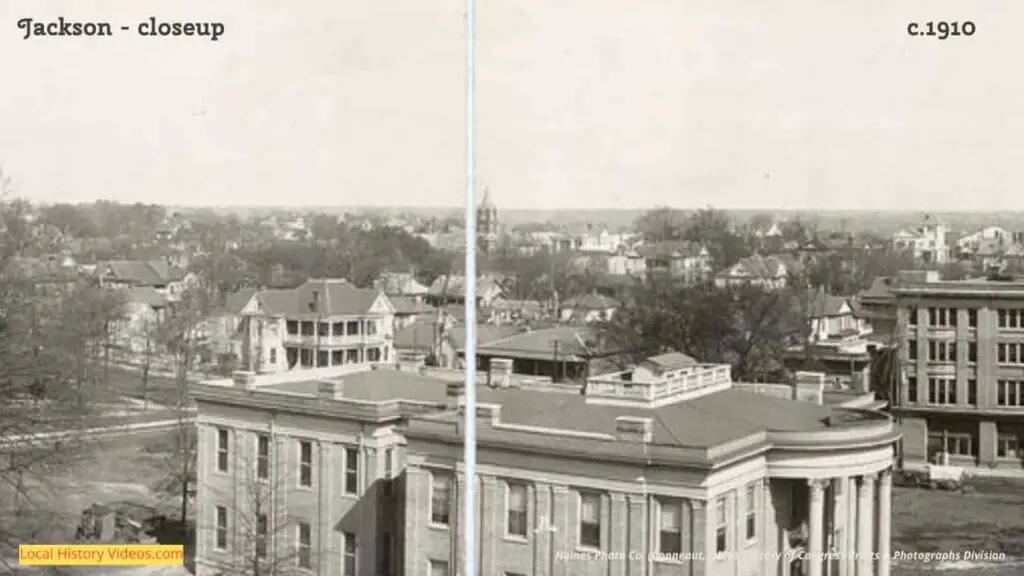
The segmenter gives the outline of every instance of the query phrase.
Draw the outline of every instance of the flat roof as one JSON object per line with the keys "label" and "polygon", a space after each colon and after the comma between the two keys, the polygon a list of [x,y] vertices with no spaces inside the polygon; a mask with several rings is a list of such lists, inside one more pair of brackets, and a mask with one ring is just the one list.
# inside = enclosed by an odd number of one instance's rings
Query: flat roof
{"label": "flat roof", "polygon": [[317,396],[320,382],[327,380],[340,381],[342,387],[341,396],[346,399],[368,402],[384,402],[396,400],[427,402],[443,402],[447,397],[448,385],[462,383],[409,371],[386,370],[370,370],[333,377],[328,377],[266,385],[256,389],[288,394]]}
{"label": "flat roof", "polygon": [[992,280],[985,278],[980,279],[948,280],[928,282],[918,281],[903,281],[895,282],[888,288],[895,296],[923,294],[961,296],[982,295],[986,296],[997,295],[1003,295],[1011,297],[1024,297],[1024,279],[1004,280]]}
{"label": "flat roof", "polygon": [[612,434],[616,433],[616,418],[626,416],[652,418],[654,426],[653,444],[680,447],[710,448],[766,431],[809,431],[829,429],[826,420],[831,412],[830,408],[811,403],[778,398],[738,389],[730,389],[656,408],[588,402],[584,395],[512,388],[478,390],[477,403],[501,404],[501,423],[586,432]]}

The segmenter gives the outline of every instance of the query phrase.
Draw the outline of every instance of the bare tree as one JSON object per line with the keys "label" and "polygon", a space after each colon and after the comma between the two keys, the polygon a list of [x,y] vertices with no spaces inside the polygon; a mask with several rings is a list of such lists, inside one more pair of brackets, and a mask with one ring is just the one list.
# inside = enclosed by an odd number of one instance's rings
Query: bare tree
{"label": "bare tree", "polygon": [[[234,482],[206,485],[202,488],[213,502],[235,503],[224,505],[213,505],[205,523],[196,530],[214,550],[204,559],[218,561],[217,569],[223,576],[286,576],[318,571],[319,561],[327,551],[319,550],[317,531],[312,519],[298,519],[288,514],[283,495],[301,479],[297,476],[305,472],[288,473],[289,466],[275,465],[271,456],[275,453],[272,435],[259,436],[256,454],[252,457],[235,459],[236,472]],[[355,561],[354,549],[349,549],[346,558]]]}
{"label": "bare tree", "polygon": [[159,488],[164,492],[180,498],[180,520],[183,526],[188,521],[189,503],[195,495],[197,478],[197,437],[188,395],[188,384],[196,361],[199,342],[198,328],[206,312],[207,293],[201,290],[191,290],[183,294],[178,307],[161,325],[164,341],[175,362],[175,374],[177,393],[177,401],[174,408],[178,421],[175,431],[172,449],[167,457],[168,477]]}
{"label": "bare tree", "polygon": [[105,327],[112,319],[115,307],[76,279],[51,275],[39,261],[21,256],[32,249],[34,238],[27,203],[5,199],[7,181],[0,176],[0,270],[0,545],[7,546],[28,542],[61,530],[58,513],[47,506],[60,494],[51,481],[84,454],[88,447],[82,432],[93,422],[98,410],[100,387],[86,385],[101,383],[101,359]]}

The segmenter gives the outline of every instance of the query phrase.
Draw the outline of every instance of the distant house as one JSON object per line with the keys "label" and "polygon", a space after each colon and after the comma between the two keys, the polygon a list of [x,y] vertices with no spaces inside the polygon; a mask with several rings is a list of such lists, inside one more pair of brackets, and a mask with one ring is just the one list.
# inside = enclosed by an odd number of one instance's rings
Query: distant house
{"label": "distant house", "polygon": [[458,363],[458,349],[461,343],[457,342],[455,333],[452,331],[453,323],[449,317],[440,319],[424,319],[410,324],[396,330],[394,337],[394,347],[396,355],[407,354],[414,354],[423,355],[426,359],[427,364],[454,369]]}
{"label": "distant house", "polygon": [[388,297],[394,308],[394,322],[396,331],[425,317],[431,317],[436,314],[436,309],[422,301],[421,297],[415,296],[405,296],[396,295]]}
{"label": "distant house", "polygon": [[395,296],[400,296],[416,299],[421,302],[431,289],[418,282],[413,274],[409,273],[384,272],[374,282],[374,288],[382,291],[390,297]]}
{"label": "distant house", "polygon": [[120,350],[136,361],[148,354],[156,355],[160,352],[157,348],[157,330],[168,316],[173,300],[168,296],[149,286],[140,286],[124,288],[125,301],[123,305],[121,318],[114,324],[113,331],[115,343]]}
{"label": "distant house", "polygon": [[[466,277],[462,275],[441,275],[433,282],[426,295],[426,301],[433,305],[461,304],[465,302],[466,286]],[[490,307],[494,301],[502,296],[504,291],[497,280],[489,276],[480,276],[476,284],[476,298],[478,307]]]}
{"label": "distant house", "polygon": [[746,285],[758,285],[770,289],[780,289],[786,286],[790,274],[797,271],[799,265],[794,261],[778,256],[769,256],[753,255],[740,261],[715,275],[715,286],[724,287]]}
{"label": "distant house", "polygon": [[950,260],[951,250],[948,244],[948,229],[939,219],[930,214],[926,214],[920,227],[912,229],[903,229],[892,236],[892,245],[895,250],[911,252],[916,260],[931,263],[944,264]]}
{"label": "distant house", "polygon": [[101,285],[120,288],[127,287],[149,287],[173,295],[181,294],[188,286],[196,280],[195,275],[173,266],[162,260],[119,260],[101,262],[97,264],[94,273]]}
{"label": "distant house", "polygon": [[558,381],[584,379],[596,369],[599,373],[617,353],[608,349],[595,331],[585,327],[560,326],[551,328],[525,331],[477,346],[478,369],[488,371],[491,358],[512,360],[512,374],[548,377]]}
{"label": "distant house", "polygon": [[617,252],[607,257],[606,262],[606,269],[608,274],[613,275],[627,275],[634,276],[643,274],[646,270],[646,263],[643,257],[639,254],[637,250],[630,248],[620,247]]}
{"label": "distant house", "polygon": [[663,274],[682,279],[688,283],[696,283],[705,280],[711,273],[711,257],[706,247],[701,243],[682,241],[662,242],[636,247],[636,251],[644,262],[644,268],[647,273]]}
{"label": "distant house", "polygon": [[870,323],[874,332],[881,335],[895,335],[897,326],[896,297],[890,290],[896,280],[891,277],[876,277],[869,288],[859,293],[854,301],[857,314]]}
{"label": "distant house", "polygon": [[560,303],[559,318],[561,322],[575,322],[587,324],[600,321],[610,320],[622,305],[619,301],[595,292],[570,298]]}
{"label": "distant house", "polygon": [[822,290],[812,291],[808,297],[809,306],[808,315],[810,322],[810,341],[816,342],[838,337],[847,337],[853,335],[863,335],[870,332],[870,327],[866,320],[857,316],[848,298],[829,294]]}

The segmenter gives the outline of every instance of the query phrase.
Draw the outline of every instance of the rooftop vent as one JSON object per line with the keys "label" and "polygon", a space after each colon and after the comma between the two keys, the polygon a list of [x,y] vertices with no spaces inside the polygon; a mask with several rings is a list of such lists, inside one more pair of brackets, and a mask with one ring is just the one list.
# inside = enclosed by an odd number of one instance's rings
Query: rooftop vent
{"label": "rooftop vent", "polygon": [[318,381],[318,385],[317,392],[318,398],[332,400],[337,400],[343,398],[343,381],[340,379],[334,379],[332,380],[322,380]]}
{"label": "rooftop vent", "polygon": [[650,443],[653,439],[653,420],[650,418],[626,416],[616,417],[616,438],[621,441],[640,443]]}
{"label": "rooftop vent", "polygon": [[249,371],[234,371],[232,375],[233,385],[242,389],[251,389],[255,381],[256,373]]}

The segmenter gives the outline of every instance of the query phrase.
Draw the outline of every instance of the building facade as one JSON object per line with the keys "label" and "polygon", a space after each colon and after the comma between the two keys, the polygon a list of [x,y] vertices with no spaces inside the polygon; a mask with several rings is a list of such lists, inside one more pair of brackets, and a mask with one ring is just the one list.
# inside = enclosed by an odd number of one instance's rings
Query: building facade
{"label": "building facade", "polygon": [[1014,469],[1022,468],[1024,427],[1021,421],[1024,414],[1024,282],[979,280],[957,281],[940,281],[934,275],[892,285],[891,290],[896,298],[902,345],[902,386],[894,407],[901,418],[904,434],[904,456],[906,460],[935,462],[940,458],[954,465]]}
{"label": "building facade", "polygon": [[[683,363],[667,371],[618,373],[589,379],[585,387],[514,379],[507,363],[496,363],[477,395],[480,574],[555,576],[593,575],[792,576],[889,575],[891,471],[898,434],[890,418],[874,411],[839,408],[757,394],[732,385],[728,366]],[[382,575],[437,576],[458,574],[462,564],[462,495],[466,485],[462,464],[462,389],[460,373],[380,365],[375,371],[353,367],[260,376],[238,372],[235,379],[196,385],[200,451],[197,533],[197,575],[238,572],[230,567],[253,565],[331,576]],[[801,559],[804,551],[819,562]]]}

